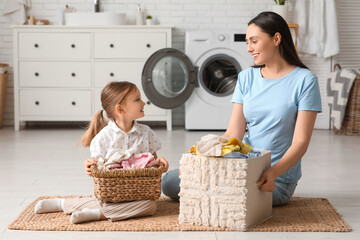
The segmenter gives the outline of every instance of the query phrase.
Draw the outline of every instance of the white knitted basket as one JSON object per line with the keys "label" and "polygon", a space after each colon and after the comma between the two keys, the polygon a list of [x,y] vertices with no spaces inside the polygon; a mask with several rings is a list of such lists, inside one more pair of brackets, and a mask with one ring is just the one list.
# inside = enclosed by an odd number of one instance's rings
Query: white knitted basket
{"label": "white knitted basket", "polygon": [[181,175],[180,192],[180,207],[179,222],[182,224],[188,224],[228,228],[244,231],[252,225],[265,220],[271,217],[272,201],[272,196],[270,192],[261,192],[256,184],[264,170],[270,167],[271,155],[270,151],[261,151],[262,155],[258,157],[245,159],[218,158],[183,154],[180,164]]}

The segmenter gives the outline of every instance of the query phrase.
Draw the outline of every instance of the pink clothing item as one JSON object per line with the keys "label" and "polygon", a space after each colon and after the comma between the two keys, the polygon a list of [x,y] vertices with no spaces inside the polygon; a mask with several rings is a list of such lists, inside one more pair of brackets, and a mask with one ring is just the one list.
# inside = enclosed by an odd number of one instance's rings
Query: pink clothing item
{"label": "pink clothing item", "polygon": [[128,159],[126,160],[121,161],[122,170],[123,169],[129,169],[146,168],[158,166],[158,164],[154,157],[150,152],[146,152],[146,153],[139,154],[135,154]]}

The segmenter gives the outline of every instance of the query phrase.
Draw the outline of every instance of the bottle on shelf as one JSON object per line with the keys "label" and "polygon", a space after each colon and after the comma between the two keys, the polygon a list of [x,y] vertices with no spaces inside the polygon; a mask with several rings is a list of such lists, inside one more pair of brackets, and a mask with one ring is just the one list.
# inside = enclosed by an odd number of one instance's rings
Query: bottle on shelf
{"label": "bottle on shelf", "polygon": [[136,25],[144,25],[144,13],[141,8],[140,3],[138,6],[138,11],[136,13]]}

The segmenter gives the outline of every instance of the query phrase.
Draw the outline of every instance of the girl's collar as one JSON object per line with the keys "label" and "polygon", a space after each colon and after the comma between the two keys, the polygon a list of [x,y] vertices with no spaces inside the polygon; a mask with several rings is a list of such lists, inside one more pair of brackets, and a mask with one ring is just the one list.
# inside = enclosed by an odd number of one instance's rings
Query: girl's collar
{"label": "girl's collar", "polygon": [[123,133],[128,134],[133,132],[137,132],[139,128],[139,125],[135,120],[134,123],[130,131],[128,132],[123,131],[122,129],[118,127],[114,121],[109,121],[108,125],[109,125],[112,130],[117,133]]}

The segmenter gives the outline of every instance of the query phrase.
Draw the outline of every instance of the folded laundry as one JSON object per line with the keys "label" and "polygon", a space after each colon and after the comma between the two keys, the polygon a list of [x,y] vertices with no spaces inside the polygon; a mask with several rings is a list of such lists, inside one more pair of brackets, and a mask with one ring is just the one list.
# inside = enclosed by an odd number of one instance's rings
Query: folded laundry
{"label": "folded laundry", "polygon": [[261,152],[256,150],[252,150],[251,152],[247,153],[247,155],[244,154],[240,152],[234,151],[222,156],[222,157],[227,158],[236,158],[243,159],[252,158],[256,157],[261,156]]}
{"label": "folded laundry", "polygon": [[232,151],[234,152],[231,152],[222,156],[222,157],[227,158],[232,158],[245,159],[250,158],[247,155],[243,154],[240,152]]}
{"label": "folded laundry", "polygon": [[[252,151],[252,147],[247,143],[243,143],[240,139],[236,138],[230,138],[230,139],[223,137],[211,134],[208,135],[204,136],[197,143],[197,144],[192,146],[189,152],[194,154],[198,156],[213,156],[218,157],[226,155],[233,152],[238,152],[245,156]],[[238,153],[237,156],[241,156]]]}
{"label": "folded laundry", "polygon": [[252,150],[252,151],[247,154],[247,155],[249,158],[253,158],[256,157],[261,156],[261,152],[260,151]]}
{"label": "folded laundry", "polygon": [[123,160],[121,163],[122,168],[125,169],[135,169],[140,168],[153,167],[158,166],[158,164],[155,160],[154,156],[149,152],[145,153],[139,154],[134,154],[133,156],[126,160]]}
{"label": "folded laundry", "polygon": [[113,149],[108,151],[105,158],[99,158],[97,164],[98,169],[103,170],[107,170],[116,168],[120,167],[120,162],[124,160],[128,159],[135,153],[136,149],[134,148],[130,148],[124,151],[120,151],[119,149]]}
{"label": "folded laundry", "polygon": [[236,138],[230,138],[226,144],[222,149],[222,155],[224,155],[234,151],[238,151],[245,155],[252,151],[252,147],[248,144],[247,143],[243,143],[240,139]]}
{"label": "folded laundry", "polygon": [[202,137],[201,137],[200,141],[197,142],[196,147],[196,148],[200,155],[207,156],[221,156],[222,147],[228,142],[228,139],[223,137],[212,134],[209,134]]}
{"label": "folded laundry", "polygon": [[98,169],[103,170],[126,169],[148,168],[158,166],[158,164],[153,155],[149,152],[142,153],[138,154],[134,154],[135,149],[131,148],[127,150],[122,152],[116,150],[112,150],[106,155],[110,157],[107,159],[99,159],[97,165]]}

